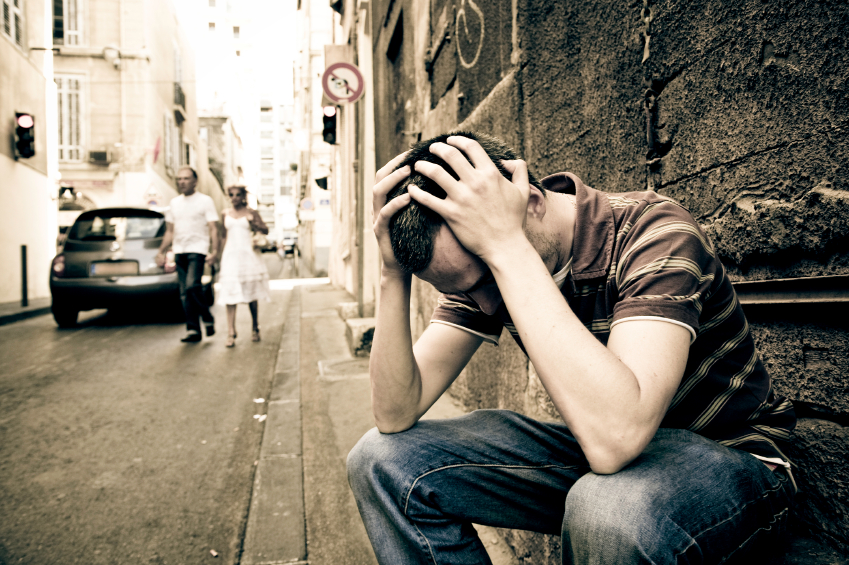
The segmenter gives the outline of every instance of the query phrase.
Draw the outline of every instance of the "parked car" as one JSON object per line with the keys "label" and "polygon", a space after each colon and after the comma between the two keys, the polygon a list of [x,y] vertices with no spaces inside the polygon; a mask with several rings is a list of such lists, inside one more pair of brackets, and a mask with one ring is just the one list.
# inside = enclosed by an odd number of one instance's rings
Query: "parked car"
{"label": "parked car", "polygon": [[277,247],[282,251],[283,255],[290,254],[294,254],[297,247],[298,233],[294,231],[287,231],[283,233],[283,234]]}
{"label": "parked car", "polygon": [[68,230],[62,247],[52,262],[50,273],[50,287],[52,298],[52,313],[57,324],[61,327],[75,326],[80,311],[98,308],[111,308],[153,301],[167,308],[179,303],[179,287],[173,255],[169,252],[164,268],[156,265],[155,258],[165,232],[165,218],[160,212],[137,208],[102,208],[82,212]]}

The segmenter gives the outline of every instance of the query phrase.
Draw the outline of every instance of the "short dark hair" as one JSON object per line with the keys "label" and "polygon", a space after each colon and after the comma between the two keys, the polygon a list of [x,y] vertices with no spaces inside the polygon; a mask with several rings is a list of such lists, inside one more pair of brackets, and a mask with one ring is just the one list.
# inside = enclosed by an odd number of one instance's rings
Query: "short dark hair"
{"label": "short dark hair", "polygon": [[195,180],[197,180],[198,176],[196,171],[193,167],[186,165],[179,167],[178,172],[181,170],[187,169],[191,171]]}
{"label": "short dark hair", "polygon": [[[389,228],[390,239],[395,257],[402,269],[411,274],[420,272],[427,268],[433,258],[435,234],[445,220],[438,214],[412,200],[410,204],[397,213],[390,221]],[[413,167],[416,161],[425,161],[438,164],[456,179],[458,176],[448,164],[428,150],[433,143],[444,142],[450,136],[460,136],[472,139],[479,143],[503,176],[509,180],[513,176],[501,165],[501,160],[514,160],[518,158],[513,150],[498,138],[477,132],[465,131],[458,131],[439,135],[412,145],[407,156],[397,168],[409,165],[411,169],[411,175],[387,194],[387,202],[407,192],[407,186],[411,183],[441,199],[446,198],[446,193],[437,183],[416,171]],[[545,193],[545,190],[533,174],[528,170],[529,183]]]}

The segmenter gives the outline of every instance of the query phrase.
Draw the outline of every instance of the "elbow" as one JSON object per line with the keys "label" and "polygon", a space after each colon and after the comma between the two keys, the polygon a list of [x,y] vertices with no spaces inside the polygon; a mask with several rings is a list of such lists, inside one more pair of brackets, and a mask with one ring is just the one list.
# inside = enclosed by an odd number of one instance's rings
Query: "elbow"
{"label": "elbow", "polygon": [[647,440],[633,438],[623,441],[612,441],[606,444],[583,449],[592,472],[597,474],[604,475],[617,473],[628,465],[642,453],[648,444],[651,438]]}
{"label": "elbow", "polygon": [[375,415],[375,423],[378,430],[381,434],[392,434],[404,432],[412,427],[418,421],[415,419],[392,419],[388,420],[379,418]]}
{"label": "elbow", "polygon": [[375,425],[380,433],[385,434],[392,434],[404,432],[414,426],[419,419],[419,415],[415,410],[410,407],[389,406],[381,405],[373,399],[373,413]]}
{"label": "elbow", "polygon": [[600,475],[607,475],[617,473],[630,463],[635,457],[628,458],[616,457],[595,457],[591,459],[588,458],[590,468],[593,473]]}

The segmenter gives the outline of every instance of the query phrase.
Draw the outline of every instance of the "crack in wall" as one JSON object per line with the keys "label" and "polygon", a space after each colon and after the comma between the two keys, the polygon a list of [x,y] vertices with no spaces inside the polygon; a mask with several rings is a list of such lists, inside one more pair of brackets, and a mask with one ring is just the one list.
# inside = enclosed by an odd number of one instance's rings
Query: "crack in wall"
{"label": "crack in wall", "polygon": [[754,157],[809,141],[817,137],[845,130],[847,126],[832,126],[811,133],[800,138],[781,143],[762,149],[750,152],[746,154],[728,161],[712,165],[699,170],[695,172],[660,184],[658,188],[666,188],[705,174],[726,166],[735,165]]}

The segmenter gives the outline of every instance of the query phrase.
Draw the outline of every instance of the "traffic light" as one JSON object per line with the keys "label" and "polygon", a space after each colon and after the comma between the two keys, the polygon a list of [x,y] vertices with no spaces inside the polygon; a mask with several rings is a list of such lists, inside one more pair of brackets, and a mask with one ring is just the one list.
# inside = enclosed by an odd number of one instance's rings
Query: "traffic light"
{"label": "traffic light", "polygon": [[27,113],[16,113],[16,145],[17,155],[22,158],[29,158],[35,155],[34,132],[34,119],[32,115]]}
{"label": "traffic light", "polygon": [[336,144],[336,126],[337,106],[325,106],[323,109],[323,140],[329,144]]}

